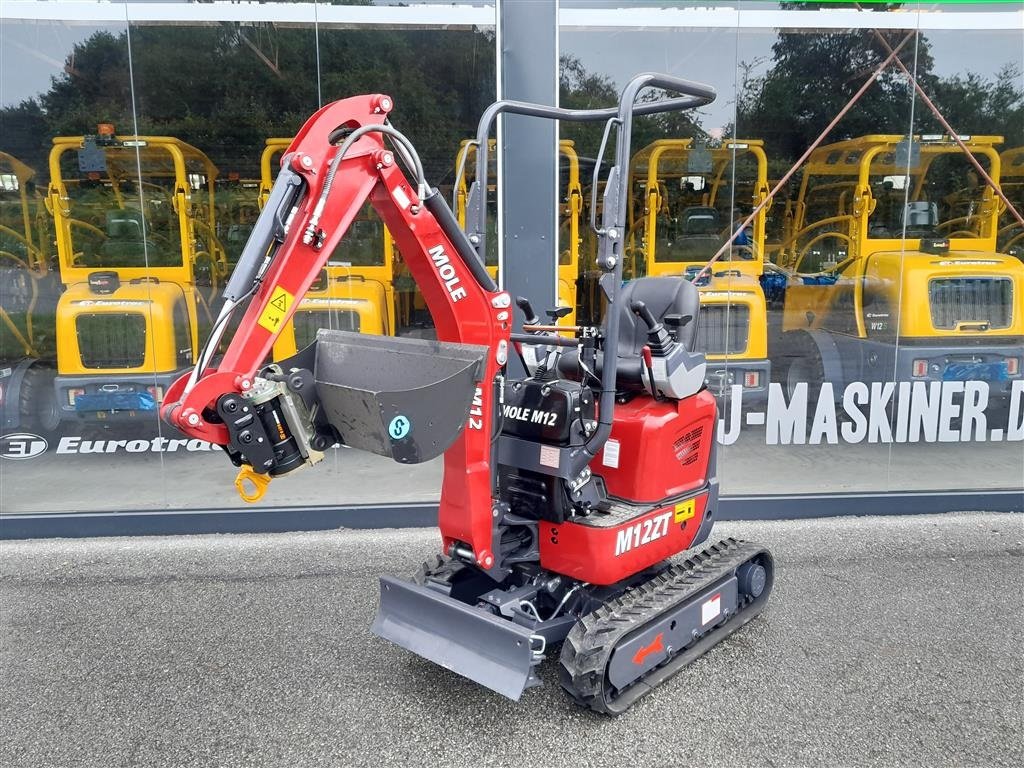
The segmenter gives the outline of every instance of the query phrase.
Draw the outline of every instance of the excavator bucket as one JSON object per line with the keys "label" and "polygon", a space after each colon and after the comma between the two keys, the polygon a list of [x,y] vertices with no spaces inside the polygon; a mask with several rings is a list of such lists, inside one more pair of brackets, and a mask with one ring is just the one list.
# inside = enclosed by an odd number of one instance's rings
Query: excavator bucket
{"label": "excavator bucket", "polygon": [[540,683],[533,671],[541,656],[543,640],[524,627],[458,600],[428,586],[386,576],[380,579],[380,607],[372,629],[373,633],[458,674],[514,700],[518,700],[526,688]]}
{"label": "excavator bucket", "polygon": [[346,445],[392,458],[401,463],[419,463],[438,457],[455,440],[465,425],[482,370],[487,348],[483,346],[442,342],[431,340],[375,336],[342,331],[320,330],[317,336],[314,375],[321,407],[328,422],[337,429]]}

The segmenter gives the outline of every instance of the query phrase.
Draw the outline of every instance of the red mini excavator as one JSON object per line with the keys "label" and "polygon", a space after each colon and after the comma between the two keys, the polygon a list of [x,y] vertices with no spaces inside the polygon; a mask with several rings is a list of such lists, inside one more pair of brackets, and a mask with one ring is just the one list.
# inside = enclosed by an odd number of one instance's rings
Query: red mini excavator
{"label": "red mini excavator", "polygon": [[[728,539],[673,563],[667,559],[707,540],[718,507],[715,468],[715,399],[704,387],[705,361],[695,346],[699,290],[681,277],[641,278],[621,285],[630,141],[633,116],[701,106],[715,98],[711,88],[664,75],[643,74],[629,82],[616,109],[568,110],[518,102],[497,102],[483,114],[477,136],[477,180],[487,179],[488,137],[499,113],[606,124],[593,185],[596,194],[604,152],[614,132],[615,159],[606,174],[600,227],[592,213],[607,309],[602,327],[569,327],[541,322],[525,299],[516,302],[526,316],[522,332],[513,332],[513,302],[485,270],[486,189],[474,184],[464,232],[441,195],[427,184],[416,149],[388,120],[393,100],[381,94],[344,99],[322,108],[303,126],[282,160],[281,173],[225,290],[224,308],[193,371],[169,388],[161,415],[188,435],[220,444],[238,467],[242,495],[256,499],[269,479],[316,462],[337,442],[415,464],[445,454],[439,516],[443,553],[411,579],[383,577],[374,633],[513,699],[540,681],[535,671],[548,650],[561,643],[560,682],[578,703],[615,715],[762,611],[773,583],[773,558],[760,546]],[[368,198],[387,226],[434,317],[438,340],[380,337],[321,329],[314,343],[289,360],[266,364],[275,339]],[[212,363],[235,309],[245,311],[218,364]],[[520,357],[528,375],[514,378],[507,365],[512,354]],[[636,103],[641,89],[662,88],[663,98]]]}

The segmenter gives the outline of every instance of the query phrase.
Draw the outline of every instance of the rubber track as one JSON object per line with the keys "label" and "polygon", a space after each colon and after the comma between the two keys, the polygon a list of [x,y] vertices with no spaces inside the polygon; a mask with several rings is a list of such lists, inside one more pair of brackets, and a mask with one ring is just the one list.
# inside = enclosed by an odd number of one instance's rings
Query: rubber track
{"label": "rubber track", "polygon": [[[582,618],[573,628],[562,645],[560,673],[562,685],[578,704],[605,714],[616,715],[760,613],[770,592],[773,579],[771,557],[762,546],[729,538],[710,546],[679,564],[672,565],[647,582],[633,588]],[[728,576],[744,563],[760,555],[765,557],[769,580],[764,591],[756,600],[745,599],[733,617],[678,652],[613,697],[611,688],[606,682],[606,671],[614,649],[626,638],[667,611],[698,595],[716,582]]]}

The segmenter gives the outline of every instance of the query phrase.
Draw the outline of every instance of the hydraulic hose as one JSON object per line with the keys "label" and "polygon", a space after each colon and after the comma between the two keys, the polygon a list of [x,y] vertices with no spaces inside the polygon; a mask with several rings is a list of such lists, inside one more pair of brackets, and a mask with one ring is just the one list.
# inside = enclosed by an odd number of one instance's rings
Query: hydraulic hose
{"label": "hydraulic hose", "polygon": [[374,124],[359,127],[347,135],[331,162],[319,197],[304,234],[303,242],[308,245],[313,239],[341,162],[353,144],[366,134],[373,132],[382,133],[393,137],[403,149],[399,153],[406,162],[411,161],[413,171],[416,177],[419,195],[420,200],[427,196],[428,189],[422,163],[414,147],[407,137],[392,126],[385,124]]}

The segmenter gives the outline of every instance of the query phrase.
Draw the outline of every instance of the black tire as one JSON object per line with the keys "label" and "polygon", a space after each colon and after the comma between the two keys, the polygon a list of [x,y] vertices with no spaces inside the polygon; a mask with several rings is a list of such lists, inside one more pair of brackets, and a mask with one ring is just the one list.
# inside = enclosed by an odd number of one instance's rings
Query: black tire
{"label": "black tire", "polygon": [[21,384],[19,395],[19,412],[23,429],[44,436],[51,436],[58,431],[60,424],[60,415],[54,385],[55,371],[40,364],[35,364],[27,370]]}
{"label": "black tire", "polygon": [[790,331],[782,334],[781,339],[772,358],[772,380],[782,386],[788,400],[792,399],[796,385],[802,382],[807,382],[808,403],[816,403],[825,378],[824,365],[818,348],[809,334],[804,331]]}

